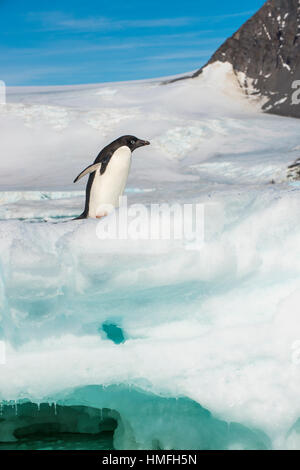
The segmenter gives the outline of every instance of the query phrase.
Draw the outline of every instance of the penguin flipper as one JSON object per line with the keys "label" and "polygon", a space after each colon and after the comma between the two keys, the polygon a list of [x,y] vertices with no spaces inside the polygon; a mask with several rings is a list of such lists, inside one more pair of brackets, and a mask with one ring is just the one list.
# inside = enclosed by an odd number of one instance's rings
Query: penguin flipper
{"label": "penguin flipper", "polygon": [[75,183],[80,179],[87,174],[91,173],[99,169],[100,168],[102,163],[95,163],[97,164],[93,164],[84,169],[75,179],[73,182]]}

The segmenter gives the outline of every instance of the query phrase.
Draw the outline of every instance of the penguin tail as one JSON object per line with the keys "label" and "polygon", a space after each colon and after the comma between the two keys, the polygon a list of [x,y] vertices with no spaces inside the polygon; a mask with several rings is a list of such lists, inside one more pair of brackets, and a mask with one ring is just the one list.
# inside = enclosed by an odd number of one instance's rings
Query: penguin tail
{"label": "penguin tail", "polygon": [[86,219],[87,217],[85,213],[82,213],[82,214],[77,217],[76,217],[70,220],[77,220]]}

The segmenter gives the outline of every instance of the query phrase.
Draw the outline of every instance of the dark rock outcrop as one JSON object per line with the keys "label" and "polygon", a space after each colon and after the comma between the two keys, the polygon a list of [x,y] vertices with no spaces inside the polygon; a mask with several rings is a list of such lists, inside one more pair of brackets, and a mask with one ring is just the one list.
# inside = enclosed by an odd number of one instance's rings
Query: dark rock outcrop
{"label": "dark rock outcrop", "polygon": [[[217,50],[205,66],[217,61],[230,63],[241,87],[247,95],[256,96],[262,98],[262,108],[265,112],[294,117],[300,117],[300,0],[268,0],[256,14],[252,17],[231,37]],[[194,73],[192,77],[196,77],[202,73],[204,67]]]}
{"label": "dark rock outcrop", "polygon": [[287,179],[294,181],[299,181],[300,179],[300,158],[298,158],[294,163],[288,166],[287,175]]}

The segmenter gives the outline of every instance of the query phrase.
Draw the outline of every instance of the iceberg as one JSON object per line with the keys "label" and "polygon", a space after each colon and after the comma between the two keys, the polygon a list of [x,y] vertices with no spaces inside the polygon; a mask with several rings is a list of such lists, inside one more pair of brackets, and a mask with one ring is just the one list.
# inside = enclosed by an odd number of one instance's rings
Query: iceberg
{"label": "iceberg", "polygon": [[[299,120],[261,114],[255,104],[243,98],[228,64],[213,64],[207,73],[194,79],[163,85],[156,81],[35,90],[7,90],[7,104],[0,107],[0,122],[2,127],[0,174],[0,340],[5,346],[5,361],[0,361],[0,448],[48,448],[67,434],[74,433],[94,448],[139,449],[300,449],[300,333],[298,309],[300,298],[300,223],[299,186],[290,182],[286,173],[288,165],[297,159]],[[127,132],[144,136],[153,143],[142,155],[134,154],[127,194],[129,205],[142,204],[146,209],[140,219],[146,221],[153,204],[202,204],[204,208],[204,243],[198,246],[183,238],[178,240],[99,239],[97,233],[102,220],[69,220],[81,212],[84,199],[84,181],[74,190],[72,179],[108,141]],[[113,106],[117,95],[119,108]]]}

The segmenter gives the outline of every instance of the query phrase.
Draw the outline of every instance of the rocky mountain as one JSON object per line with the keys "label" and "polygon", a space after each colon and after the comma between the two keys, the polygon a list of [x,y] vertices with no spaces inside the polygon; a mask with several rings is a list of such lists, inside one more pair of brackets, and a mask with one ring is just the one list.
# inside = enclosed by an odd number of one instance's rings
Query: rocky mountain
{"label": "rocky mountain", "polygon": [[[252,17],[215,52],[205,67],[217,61],[224,62],[230,62],[239,84],[247,96],[260,97],[262,108],[265,112],[300,118],[300,0],[268,0],[256,14]],[[191,76],[196,77],[202,73],[203,67]]]}

